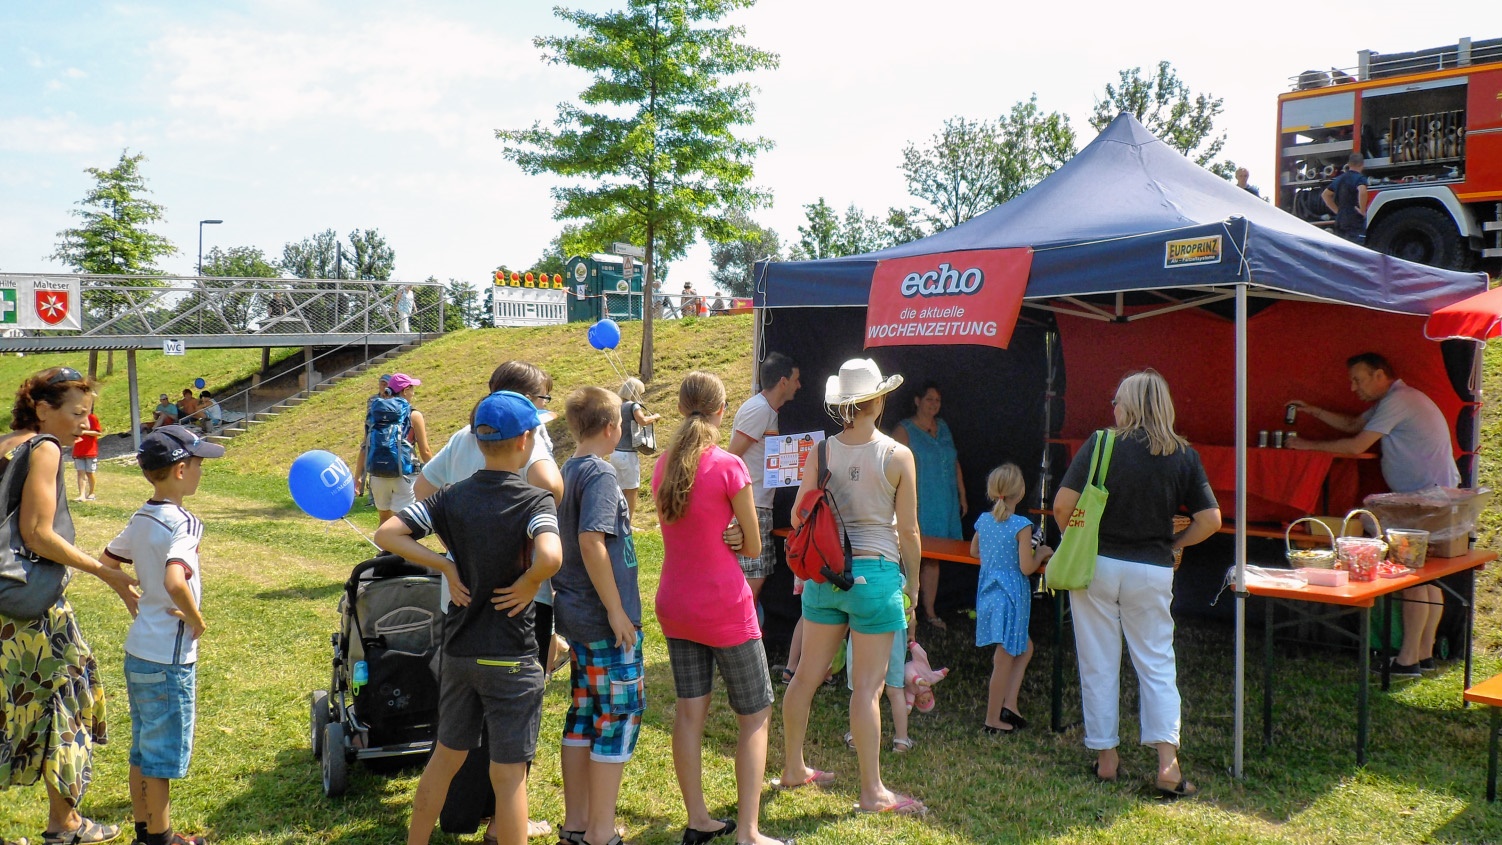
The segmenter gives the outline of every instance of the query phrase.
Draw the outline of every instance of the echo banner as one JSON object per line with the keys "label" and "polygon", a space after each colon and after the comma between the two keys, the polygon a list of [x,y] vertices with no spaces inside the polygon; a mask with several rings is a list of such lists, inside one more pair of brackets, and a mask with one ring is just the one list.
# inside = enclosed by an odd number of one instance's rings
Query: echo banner
{"label": "echo banner", "polygon": [[879,261],[874,273],[869,300],[865,347],[927,345],[978,345],[1006,348],[1014,331],[1030,272],[1032,249],[1025,247],[943,253]]}

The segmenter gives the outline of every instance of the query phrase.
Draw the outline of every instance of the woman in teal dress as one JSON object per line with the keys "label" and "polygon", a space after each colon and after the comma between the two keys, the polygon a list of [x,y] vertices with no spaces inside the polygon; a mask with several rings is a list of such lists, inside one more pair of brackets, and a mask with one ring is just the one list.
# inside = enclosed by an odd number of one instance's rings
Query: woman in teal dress
{"label": "woman in teal dress", "polygon": [[[915,413],[897,426],[892,435],[895,440],[908,446],[914,454],[917,465],[918,513],[921,533],[925,536],[962,539],[961,517],[967,513],[965,486],[952,436],[946,423],[938,417],[942,404],[942,396],[937,384],[931,381],[924,384],[914,398]],[[920,600],[927,623],[944,630],[948,626],[937,616],[934,604],[938,589],[940,569],[937,561],[924,560],[920,569]]]}

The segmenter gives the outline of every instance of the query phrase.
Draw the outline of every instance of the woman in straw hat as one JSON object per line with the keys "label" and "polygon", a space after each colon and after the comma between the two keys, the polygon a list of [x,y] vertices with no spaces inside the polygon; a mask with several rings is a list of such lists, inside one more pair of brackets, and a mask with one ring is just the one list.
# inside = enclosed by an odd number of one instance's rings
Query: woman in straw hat
{"label": "woman in straw hat", "polygon": [[[1095,776],[1102,781],[1115,781],[1119,775],[1119,710],[1121,649],[1124,638],[1139,681],[1140,741],[1157,749],[1156,788],[1166,798],[1190,797],[1199,790],[1183,777],[1177,754],[1180,736],[1181,702],[1177,687],[1171,607],[1176,552],[1210,537],[1221,525],[1221,515],[1197,453],[1174,429],[1175,412],[1165,379],[1150,369],[1123,377],[1112,401],[1116,437],[1109,463],[1101,472],[1111,494],[1100,516],[1095,573],[1087,588],[1069,593],[1080,669],[1086,747],[1096,751]],[[1081,447],[1061,481],[1052,508],[1057,524],[1067,525],[1086,483],[1098,431]],[[1191,525],[1176,531],[1172,519],[1182,508],[1192,514]]]}
{"label": "woman in straw hat", "polygon": [[[848,630],[852,639],[850,725],[860,770],[860,811],[919,815],[927,811],[919,800],[890,791],[881,780],[879,760],[880,732],[879,698],[885,683],[895,634],[911,626],[908,616],[917,597],[921,541],[917,515],[916,470],[912,452],[877,429],[887,395],[903,383],[900,374],[884,378],[874,360],[856,359],[845,362],[826,384],[826,410],[842,424],[842,431],[828,440],[829,489],[837,505],[854,554],[852,590],[841,590],[829,583],[807,582],[803,592],[803,658],[784,698],[785,753],[783,777],[775,784],[784,790],[833,783],[833,774],[807,766],[803,750],[812,699]],[[798,493],[798,501],[817,487],[822,468],[817,450],[809,458]]]}

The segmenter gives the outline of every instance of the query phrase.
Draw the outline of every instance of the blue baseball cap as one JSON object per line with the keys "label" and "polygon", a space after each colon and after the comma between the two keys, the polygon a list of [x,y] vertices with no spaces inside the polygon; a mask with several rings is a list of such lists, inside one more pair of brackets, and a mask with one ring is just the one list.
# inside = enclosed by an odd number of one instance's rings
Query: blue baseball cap
{"label": "blue baseball cap", "polygon": [[[522,435],[538,426],[540,422],[536,408],[530,399],[518,393],[510,391],[498,391],[482,399],[474,413],[473,428],[476,439],[483,441],[495,441],[508,440]],[[482,435],[478,430],[480,426],[487,426],[494,431]]]}

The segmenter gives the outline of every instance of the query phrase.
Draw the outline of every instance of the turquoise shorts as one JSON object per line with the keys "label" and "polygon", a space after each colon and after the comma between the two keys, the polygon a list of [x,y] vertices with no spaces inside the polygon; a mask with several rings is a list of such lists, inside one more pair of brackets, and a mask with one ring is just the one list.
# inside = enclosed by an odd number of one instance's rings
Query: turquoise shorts
{"label": "turquoise shorts", "polygon": [[851,591],[840,590],[828,583],[806,582],[802,596],[802,610],[804,618],[815,623],[830,625],[849,625],[851,630],[865,634],[876,634],[904,630],[906,623],[903,596],[904,579],[901,568],[897,563],[881,557],[855,557],[850,575],[854,579],[864,579],[864,583],[856,583]]}
{"label": "turquoise shorts", "polygon": [[[887,686],[902,689],[905,685],[905,667],[908,644],[906,627],[894,633],[885,680]],[[853,666],[853,641],[847,637],[845,644],[846,667]],[[847,687],[853,692],[853,673],[847,671]]]}

